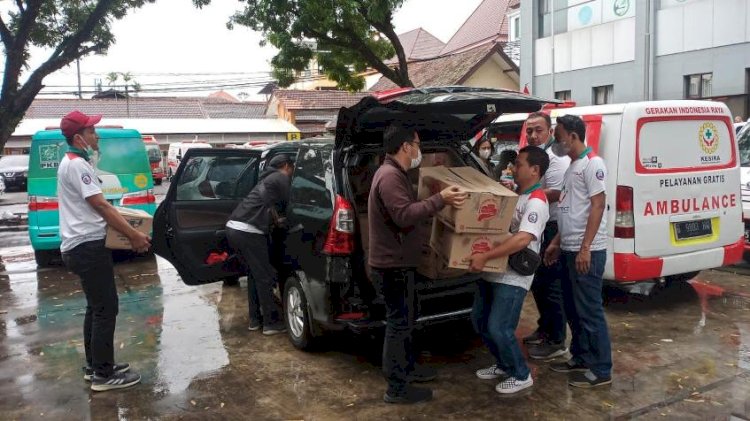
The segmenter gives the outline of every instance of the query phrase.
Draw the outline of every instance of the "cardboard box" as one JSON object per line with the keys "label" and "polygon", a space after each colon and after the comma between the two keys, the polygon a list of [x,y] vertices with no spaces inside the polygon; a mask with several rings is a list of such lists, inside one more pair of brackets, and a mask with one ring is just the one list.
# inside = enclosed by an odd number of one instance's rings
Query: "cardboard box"
{"label": "cardboard box", "polygon": [[[151,236],[153,221],[153,217],[145,211],[127,208],[115,207],[119,214],[123,216],[128,222],[132,226],[137,230]],[[128,238],[124,235],[110,226],[107,227],[105,247],[110,249],[131,250],[131,244]]]}
{"label": "cardboard box", "polygon": [[434,279],[435,280],[456,278],[466,274],[468,270],[449,268],[445,262],[435,251],[430,248],[426,250],[423,249],[420,263],[417,269],[417,272],[430,279]]}
{"label": "cardboard box", "polygon": [[436,215],[456,233],[493,234],[509,233],[510,224],[518,197],[515,193],[471,167],[434,167],[421,169],[418,190],[418,196],[420,200],[424,199],[441,191],[448,186],[458,186],[469,194],[466,203],[459,209],[447,206]]}
{"label": "cardboard box", "polygon": [[[431,237],[431,245],[433,249],[443,260],[449,268],[469,270],[470,256],[481,253],[488,251],[498,244],[513,236],[510,234],[465,234],[458,234],[452,231],[450,227],[438,220],[433,224],[433,229]],[[485,272],[504,273],[507,269],[508,258],[506,256],[488,261],[484,269]]]}

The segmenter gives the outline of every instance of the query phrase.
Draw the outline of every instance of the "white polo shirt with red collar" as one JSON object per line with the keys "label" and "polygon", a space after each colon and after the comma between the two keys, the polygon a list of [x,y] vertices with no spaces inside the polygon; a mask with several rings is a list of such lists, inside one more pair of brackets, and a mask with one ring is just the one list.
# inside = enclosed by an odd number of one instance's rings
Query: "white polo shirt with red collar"
{"label": "white polo shirt with red collar", "polygon": [[83,158],[72,153],[66,153],[58,167],[57,190],[59,205],[59,223],[62,242],[60,248],[61,252],[66,252],[85,242],[104,239],[106,235],[106,223],[104,218],[85,200],[89,197],[102,193],[100,182],[93,167]]}

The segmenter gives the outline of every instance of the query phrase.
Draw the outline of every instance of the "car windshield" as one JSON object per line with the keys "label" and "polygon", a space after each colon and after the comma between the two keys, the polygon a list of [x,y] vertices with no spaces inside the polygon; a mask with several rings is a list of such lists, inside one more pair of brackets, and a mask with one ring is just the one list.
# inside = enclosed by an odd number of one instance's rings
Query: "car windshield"
{"label": "car windshield", "polygon": [[0,168],[23,167],[28,167],[29,163],[29,155],[7,155],[0,158]]}
{"label": "car windshield", "polygon": [[161,152],[158,145],[152,144],[147,144],[146,146],[149,162],[160,162],[162,158],[161,156]]}
{"label": "car windshield", "polygon": [[740,154],[740,162],[742,167],[750,167],[750,124],[747,124],[739,134],[738,137],[738,142]]}

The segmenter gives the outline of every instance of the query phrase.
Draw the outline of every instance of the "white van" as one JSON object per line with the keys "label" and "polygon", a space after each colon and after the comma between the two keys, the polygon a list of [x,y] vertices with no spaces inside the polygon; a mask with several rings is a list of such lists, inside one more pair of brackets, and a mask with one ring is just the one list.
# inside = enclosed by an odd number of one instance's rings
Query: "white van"
{"label": "white van", "polygon": [[[740,157],[729,110],[724,104],[717,102],[676,100],[551,109],[553,124],[556,117],[567,114],[580,115],[587,125],[586,143],[605,161],[609,172],[607,191],[608,252],[604,278],[624,285],[657,279],[684,280],[692,278],[698,271],[736,263],[743,258],[744,236],[740,187]],[[527,143],[523,129],[520,134],[520,147]],[[492,124],[506,124],[508,119],[501,117]],[[516,119],[525,120],[527,115],[515,115]]]}
{"label": "white van", "polygon": [[750,261],[750,124],[746,124],[737,136],[737,141],[739,148],[741,171],[741,189],[743,210],[744,232],[746,244],[745,249],[745,260]]}
{"label": "white van", "polygon": [[202,142],[195,141],[191,142],[184,142],[170,143],[167,156],[167,163],[168,167],[167,172],[168,179],[171,179],[176,172],[182,158],[187,150],[193,148],[213,148],[210,144]]}

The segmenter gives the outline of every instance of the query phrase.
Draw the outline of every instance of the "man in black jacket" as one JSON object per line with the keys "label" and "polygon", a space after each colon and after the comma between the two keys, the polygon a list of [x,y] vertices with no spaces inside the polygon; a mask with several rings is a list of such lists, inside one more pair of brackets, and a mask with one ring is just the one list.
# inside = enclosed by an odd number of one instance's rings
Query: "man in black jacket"
{"label": "man in black jacket", "polygon": [[273,295],[273,289],[277,281],[277,273],[270,260],[270,228],[275,215],[283,214],[289,197],[290,181],[294,168],[292,160],[286,155],[280,155],[271,159],[268,164],[268,170],[262,174],[257,185],[237,207],[230,216],[227,226],[227,237],[229,244],[240,256],[248,270],[248,293],[250,321],[248,330],[253,331],[259,330],[262,326],[264,335],[273,335],[285,332],[282,310]]}

